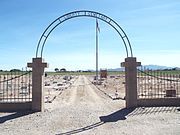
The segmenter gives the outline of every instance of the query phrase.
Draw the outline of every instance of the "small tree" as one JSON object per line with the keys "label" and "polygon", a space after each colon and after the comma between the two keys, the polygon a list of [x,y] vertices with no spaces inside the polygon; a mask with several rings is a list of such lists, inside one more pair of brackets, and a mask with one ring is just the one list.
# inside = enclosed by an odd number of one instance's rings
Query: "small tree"
{"label": "small tree", "polygon": [[20,72],[22,70],[18,69],[11,69],[10,72]]}
{"label": "small tree", "polygon": [[66,70],[67,69],[64,68],[60,69],[60,72],[66,72]]}
{"label": "small tree", "polygon": [[54,72],[59,72],[59,69],[57,68],[53,69],[56,71]]}

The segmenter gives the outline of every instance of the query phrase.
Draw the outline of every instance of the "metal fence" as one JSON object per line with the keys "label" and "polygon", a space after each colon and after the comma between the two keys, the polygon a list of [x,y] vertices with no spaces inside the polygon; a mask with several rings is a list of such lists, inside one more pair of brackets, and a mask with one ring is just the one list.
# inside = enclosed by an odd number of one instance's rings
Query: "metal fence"
{"label": "metal fence", "polygon": [[144,67],[138,67],[137,76],[137,86],[138,98],[140,99],[165,98],[180,98],[180,74],[174,73],[171,71],[153,70],[147,69]]}
{"label": "metal fence", "polygon": [[6,103],[23,102],[27,102],[32,101],[32,77],[31,71],[14,71],[12,72],[0,72],[0,103]]}

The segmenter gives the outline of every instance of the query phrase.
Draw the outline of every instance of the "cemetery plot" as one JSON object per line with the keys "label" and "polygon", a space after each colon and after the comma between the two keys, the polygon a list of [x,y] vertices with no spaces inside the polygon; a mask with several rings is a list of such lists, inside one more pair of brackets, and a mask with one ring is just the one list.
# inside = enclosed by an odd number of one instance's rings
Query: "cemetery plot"
{"label": "cemetery plot", "polygon": [[180,79],[178,74],[169,74],[163,73],[160,71],[139,71],[137,79],[138,79],[138,98],[179,98],[180,96]]}
{"label": "cemetery plot", "polygon": [[0,102],[4,103],[7,102],[22,102],[31,101],[32,99],[32,83],[31,74],[30,72],[24,73],[26,72],[18,73],[11,73],[13,72],[1,75],[0,76]]}
{"label": "cemetery plot", "polygon": [[45,78],[44,86],[45,94],[45,102],[47,103],[51,103],[56,97],[57,96],[61,94],[63,90],[64,90],[71,87],[74,82],[77,78],[77,76],[73,76],[61,75],[50,75],[46,77]]}
{"label": "cemetery plot", "polygon": [[124,99],[125,95],[125,78],[124,74],[119,74],[121,75],[110,75],[106,77],[108,78],[102,78],[98,80],[98,84],[95,83],[97,83],[96,79],[95,81],[93,76],[90,76],[88,77],[91,82],[96,85],[96,87],[106,95],[110,97],[112,99]]}

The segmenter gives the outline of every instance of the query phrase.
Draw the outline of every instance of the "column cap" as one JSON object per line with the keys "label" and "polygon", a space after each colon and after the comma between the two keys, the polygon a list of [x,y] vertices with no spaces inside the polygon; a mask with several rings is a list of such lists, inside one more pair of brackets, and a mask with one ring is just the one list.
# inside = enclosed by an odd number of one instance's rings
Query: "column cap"
{"label": "column cap", "polygon": [[32,58],[32,63],[27,63],[27,67],[31,67],[32,68],[34,64],[38,64],[40,66],[44,68],[47,68],[49,66],[48,63],[44,62],[44,59],[42,58]]}
{"label": "column cap", "polygon": [[126,67],[130,64],[128,63],[136,63],[136,67],[139,66],[141,66],[141,62],[136,62],[136,57],[127,57],[129,58],[125,58],[125,62],[123,62],[121,63],[121,67]]}

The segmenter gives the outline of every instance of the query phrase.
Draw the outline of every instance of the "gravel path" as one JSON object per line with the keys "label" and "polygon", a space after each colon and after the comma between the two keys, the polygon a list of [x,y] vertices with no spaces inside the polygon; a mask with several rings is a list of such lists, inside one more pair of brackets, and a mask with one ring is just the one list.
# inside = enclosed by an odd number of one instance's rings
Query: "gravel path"
{"label": "gravel path", "polygon": [[0,113],[0,135],[42,135],[55,135],[53,134],[62,135],[78,134],[93,135],[102,135],[139,134],[150,135],[154,134],[157,135],[161,134],[170,135],[180,135],[180,114],[179,107],[174,107],[138,108],[131,110],[124,109],[125,100],[113,100],[109,98],[102,93],[84,76],[79,76],[79,78],[74,82],[70,88],[63,90],[61,94],[51,103],[45,103],[46,111],[42,113],[41,112],[35,113],[28,112],[14,113]]}

